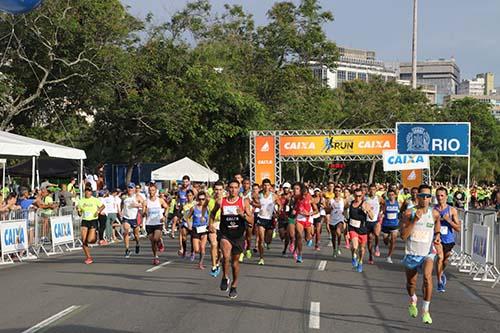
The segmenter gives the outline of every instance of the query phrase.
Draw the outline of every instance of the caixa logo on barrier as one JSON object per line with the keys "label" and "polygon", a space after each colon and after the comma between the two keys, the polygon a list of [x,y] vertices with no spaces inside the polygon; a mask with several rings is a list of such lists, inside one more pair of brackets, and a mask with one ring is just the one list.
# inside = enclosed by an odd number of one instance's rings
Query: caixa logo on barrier
{"label": "caixa logo on barrier", "polygon": [[6,228],[4,231],[4,237],[5,245],[8,246],[21,244],[25,243],[25,235],[24,228],[20,227],[13,227],[11,228]]}
{"label": "caixa logo on barrier", "polygon": [[54,225],[54,234],[56,238],[71,236],[72,234],[72,227],[70,222],[66,222],[64,223],[58,223]]}

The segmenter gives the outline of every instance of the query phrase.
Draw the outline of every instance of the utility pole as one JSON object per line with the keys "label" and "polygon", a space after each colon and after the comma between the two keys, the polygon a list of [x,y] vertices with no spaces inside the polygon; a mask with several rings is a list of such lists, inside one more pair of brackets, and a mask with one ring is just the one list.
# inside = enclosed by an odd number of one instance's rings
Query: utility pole
{"label": "utility pole", "polygon": [[413,28],[412,49],[412,86],[415,90],[417,87],[417,22],[418,0],[413,0]]}

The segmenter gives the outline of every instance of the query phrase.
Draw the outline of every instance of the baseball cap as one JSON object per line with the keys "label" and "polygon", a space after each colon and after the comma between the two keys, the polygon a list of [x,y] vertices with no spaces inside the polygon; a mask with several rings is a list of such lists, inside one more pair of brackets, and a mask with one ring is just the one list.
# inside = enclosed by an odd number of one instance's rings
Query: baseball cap
{"label": "baseball cap", "polygon": [[283,185],[283,188],[291,188],[291,184],[289,182],[285,182]]}
{"label": "baseball cap", "polygon": [[320,192],[322,191],[318,188],[316,188],[315,187],[314,192]]}
{"label": "baseball cap", "polygon": [[127,187],[128,188],[135,188],[135,183],[131,182],[130,182]]}

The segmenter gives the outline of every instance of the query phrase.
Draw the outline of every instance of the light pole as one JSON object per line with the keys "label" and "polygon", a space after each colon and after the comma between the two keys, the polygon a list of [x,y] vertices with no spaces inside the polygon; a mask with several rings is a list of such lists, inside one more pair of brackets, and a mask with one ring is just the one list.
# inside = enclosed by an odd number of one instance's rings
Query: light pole
{"label": "light pole", "polygon": [[412,86],[415,90],[417,87],[417,18],[418,4],[418,0],[413,0],[413,28],[412,49]]}

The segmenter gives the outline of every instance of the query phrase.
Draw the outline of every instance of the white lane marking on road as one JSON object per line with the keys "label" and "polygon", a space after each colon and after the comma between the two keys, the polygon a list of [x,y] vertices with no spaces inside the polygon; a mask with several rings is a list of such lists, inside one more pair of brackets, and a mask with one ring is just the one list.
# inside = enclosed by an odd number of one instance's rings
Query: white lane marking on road
{"label": "white lane marking on road", "polygon": [[157,266],[155,266],[145,271],[148,272],[152,272],[157,270],[164,266],[165,266],[172,263],[172,261],[167,261]]}
{"label": "white lane marking on road", "polygon": [[326,267],[327,263],[327,261],[326,260],[322,260],[322,262],[321,260],[318,266],[318,270],[320,271],[324,271]]}
{"label": "white lane marking on road", "polygon": [[320,302],[311,302],[310,310],[309,323],[309,328],[314,329],[320,329]]}
{"label": "white lane marking on road", "polygon": [[22,332],[23,333],[30,333],[37,332],[42,329],[46,327],[65,316],[81,307],[81,306],[77,305],[73,305],[52,316],[32,327]]}

